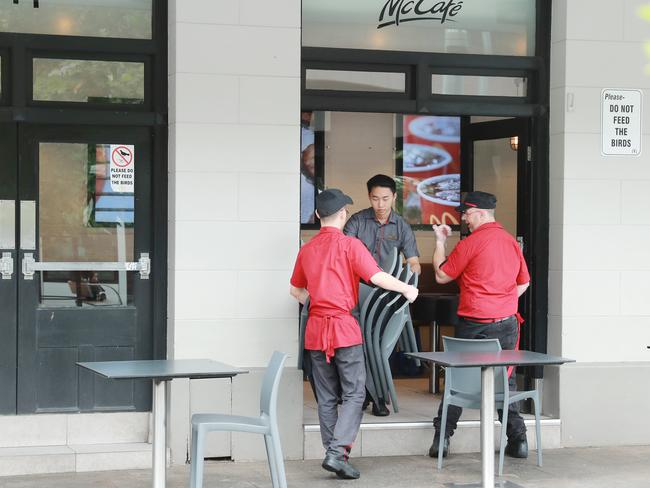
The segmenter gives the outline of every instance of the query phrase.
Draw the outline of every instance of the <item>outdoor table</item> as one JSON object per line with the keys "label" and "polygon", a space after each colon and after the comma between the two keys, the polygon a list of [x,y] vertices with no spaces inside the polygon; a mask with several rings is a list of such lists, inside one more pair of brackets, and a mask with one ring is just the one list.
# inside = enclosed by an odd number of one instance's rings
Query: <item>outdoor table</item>
{"label": "outdoor table", "polygon": [[[494,427],[493,423],[495,402],[494,373],[494,368],[502,366],[524,366],[557,365],[569,362],[574,362],[574,360],[540,353],[522,350],[504,350],[496,352],[431,352],[407,353],[409,356],[448,367],[481,367],[481,399],[480,420],[482,467],[482,484],[472,484],[468,485],[452,484],[451,487],[481,488],[494,488],[495,484],[494,467],[495,456],[494,451]],[[499,485],[503,488],[521,488],[521,486],[506,480]]]}
{"label": "outdoor table", "polygon": [[249,372],[220,362],[206,359],[189,359],[187,360],[146,360],[126,361],[78,362],[77,365],[109,379],[151,379],[153,383],[152,407],[153,413],[153,442],[152,456],[153,478],[152,488],[165,488],[166,480],[166,383],[175,378],[187,378],[191,379],[210,378],[231,378],[236,375]]}

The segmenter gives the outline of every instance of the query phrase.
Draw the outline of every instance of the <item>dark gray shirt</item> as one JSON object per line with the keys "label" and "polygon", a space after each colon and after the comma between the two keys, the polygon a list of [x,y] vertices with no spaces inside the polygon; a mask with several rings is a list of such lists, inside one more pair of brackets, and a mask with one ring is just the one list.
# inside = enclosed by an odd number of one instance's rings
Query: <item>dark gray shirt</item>
{"label": "dark gray shirt", "polygon": [[403,253],[406,259],[419,255],[414,234],[410,226],[402,217],[392,210],[386,223],[382,225],[376,218],[372,207],[358,212],[351,216],[344,228],[344,233],[349,236],[356,237],[362,241],[380,266],[391,254],[396,246],[399,251]]}

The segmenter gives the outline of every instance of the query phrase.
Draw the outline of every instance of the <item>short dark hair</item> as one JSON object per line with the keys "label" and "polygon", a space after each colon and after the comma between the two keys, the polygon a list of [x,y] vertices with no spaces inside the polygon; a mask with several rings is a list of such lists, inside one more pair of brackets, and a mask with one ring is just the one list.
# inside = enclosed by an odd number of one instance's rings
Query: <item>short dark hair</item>
{"label": "short dark hair", "polygon": [[367,182],[368,193],[370,193],[374,187],[380,187],[389,188],[394,195],[396,192],[396,184],[394,179],[389,176],[381,174],[378,174],[370,178]]}

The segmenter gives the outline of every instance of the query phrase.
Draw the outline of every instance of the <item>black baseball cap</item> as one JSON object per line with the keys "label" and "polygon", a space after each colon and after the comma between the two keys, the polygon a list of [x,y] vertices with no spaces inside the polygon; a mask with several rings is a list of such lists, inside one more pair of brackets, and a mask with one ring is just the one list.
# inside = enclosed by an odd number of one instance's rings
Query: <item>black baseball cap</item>
{"label": "black baseball cap", "polygon": [[466,194],[465,198],[460,205],[456,207],[457,211],[462,213],[471,208],[488,209],[492,209],[496,208],[496,203],[497,201],[496,196],[490,193],[479,191],[473,191]]}
{"label": "black baseball cap", "polygon": [[316,198],[316,208],[320,217],[326,217],[332,215],[348,204],[352,204],[353,200],[339,189],[330,188],[332,189],[327,189],[319,193]]}

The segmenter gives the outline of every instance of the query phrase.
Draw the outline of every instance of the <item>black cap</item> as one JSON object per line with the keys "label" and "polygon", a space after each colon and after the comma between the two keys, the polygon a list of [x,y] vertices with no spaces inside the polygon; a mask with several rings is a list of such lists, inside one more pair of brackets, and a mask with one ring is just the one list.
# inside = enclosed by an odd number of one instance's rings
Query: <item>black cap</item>
{"label": "black cap", "polygon": [[457,211],[462,213],[471,208],[488,209],[495,209],[497,200],[494,194],[480,191],[475,191],[473,192],[468,192],[460,205],[456,207]]}
{"label": "black cap", "polygon": [[340,189],[327,189],[319,193],[316,198],[316,208],[320,217],[326,217],[332,215],[348,204],[352,204],[353,202],[351,198],[343,193]]}

